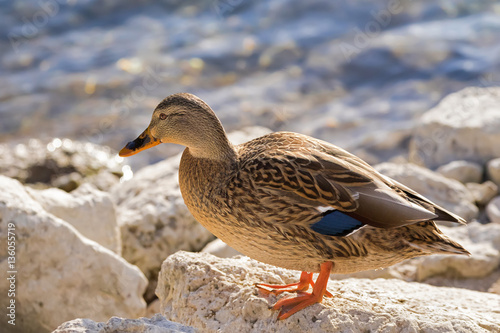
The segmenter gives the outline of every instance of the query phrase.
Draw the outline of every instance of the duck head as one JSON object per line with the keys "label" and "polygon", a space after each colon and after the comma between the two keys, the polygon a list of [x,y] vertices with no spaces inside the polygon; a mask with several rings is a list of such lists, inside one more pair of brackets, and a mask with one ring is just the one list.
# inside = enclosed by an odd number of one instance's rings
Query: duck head
{"label": "duck head", "polygon": [[222,125],[217,117],[210,107],[203,101],[199,98],[191,94],[185,93],[181,93],[172,95],[164,99],[154,110],[151,121],[147,129],[133,141],[129,142],[119,153],[120,156],[125,157],[133,155],[141,151],[152,147],[162,143],[169,143],[180,144],[188,147],[190,153],[195,157],[215,159],[223,158],[234,154],[234,149],[228,140]]}

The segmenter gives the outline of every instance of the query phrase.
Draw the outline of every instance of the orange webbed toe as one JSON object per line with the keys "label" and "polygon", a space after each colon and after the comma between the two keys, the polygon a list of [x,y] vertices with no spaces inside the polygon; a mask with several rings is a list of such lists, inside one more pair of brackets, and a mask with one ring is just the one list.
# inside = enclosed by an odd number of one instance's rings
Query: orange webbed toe
{"label": "orange webbed toe", "polygon": [[290,284],[282,285],[277,285],[258,283],[256,285],[260,290],[268,294],[278,295],[284,292],[302,292],[307,291],[310,285],[314,285],[314,282],[312,280],[312,273],[302,272],[299,282]]}
{"label": "orange webbed toe", "polygon": [[[330,262],[322,263],[320,273],[315,284],[312,279],[312,273],[302,272],[301,277],[299,282],[285,285],[255,284],[258,288],[266,293],[271,294],[278,295],[284,292],[300,292],[299,296],[288,298],[284,298],[275,303],[272,310],[280,310],[278,317],[278,319],[282,320],[307,307],[316,303],[322,303],[323,296],[332,297],[334,296],[326,290],[326,288],[331,270],[334,265]],[[309,288],[309,284],[314,287],[312,293],[308,293],[304,292]]]}

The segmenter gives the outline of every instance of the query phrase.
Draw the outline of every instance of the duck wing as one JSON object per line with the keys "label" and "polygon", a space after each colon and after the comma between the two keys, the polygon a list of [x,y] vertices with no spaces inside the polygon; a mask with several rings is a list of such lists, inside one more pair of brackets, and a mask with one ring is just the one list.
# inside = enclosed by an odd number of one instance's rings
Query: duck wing
{"label": "duck wing", "polygon": [[[352,231],[366,224],[382,228],[391,228],[431,220],[442,219],[447,221],[462,222],[460,218],[448,212],[417,193],[391,179],[380,174],[364,161],[342,149],[326,142],[295,133],[279,132],[261,138],[252,143],[253,156],[246,158],[241,171],[250,175],[252,184],[258,191],[271,192],[295,204],[305,205],[316,209],[317,213],[323,217],[315,226],[327,233],[331,228],[338,227]],[[339,234],[335,230],[329,234]],[[264,148],[259,149],[256,145]]]}
{"label": "duck wing", "polygon": [[438,216],[433,220],[438,221],[442,221],[458,223],[463,224],[467,224],[466,220],[459,216],[454,214],[433,202],[417,192],[387,176],[381,175],[391,187],[395,191],[401,196],[407,200],[424,208]]}

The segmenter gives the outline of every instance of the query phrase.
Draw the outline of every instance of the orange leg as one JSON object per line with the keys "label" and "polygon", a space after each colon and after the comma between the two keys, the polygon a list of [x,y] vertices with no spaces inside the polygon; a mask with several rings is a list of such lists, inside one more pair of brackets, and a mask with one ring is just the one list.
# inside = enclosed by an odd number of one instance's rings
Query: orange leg
{"label": "orange leg", "polygon": [[[293,314],[315,303],[321,303],[323,296],[327,293],[326,288],[331,270],[333,266],[332,262],[327,262],[320,265],[320,273],[314,285],[312,293],[307,293],[291,298],[280,299],[273,307],[274,310],[280,310],[278,317],[280,320],[288,318]],[[301,282],[304,274],[304,271],[301,276]]]}
{"label": "orange leg", "polygon": [[[334,297],[333,296],[327,289],[325,292],[325,295],[323,296],[330,298]],[[313,288],[314,288],[315,283],[311,280],[311,283],[310,283]]]}
{"label": "orange leg", "polygon": [[[276,285],[259,283],[255,284],[260,290],[266,293],[271,294],[278,295],[284,292],[303,292],[308,290],[309,286],[314,287],[315,283],[312,279],[314,273],[302,272],[299,282],[285,285]],[[325,294],[326,297],[334,297],[329,291],[326,291]]]}

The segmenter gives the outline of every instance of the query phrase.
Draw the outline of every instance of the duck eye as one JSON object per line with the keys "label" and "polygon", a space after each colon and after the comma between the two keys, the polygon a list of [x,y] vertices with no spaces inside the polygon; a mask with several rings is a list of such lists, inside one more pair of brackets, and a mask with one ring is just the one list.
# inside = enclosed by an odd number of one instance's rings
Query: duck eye
{"label": "duck eye", "polygon": [[162,113],[159,115],[159,117],[161,120],[165,120],[167,118],[166,114]]}

